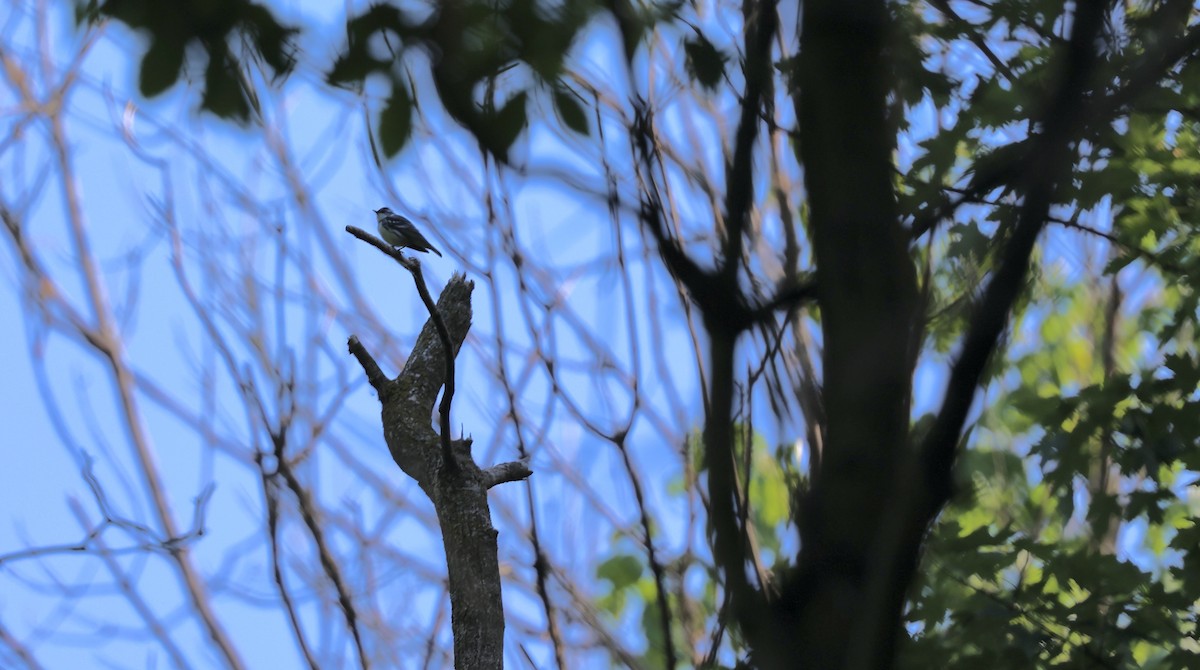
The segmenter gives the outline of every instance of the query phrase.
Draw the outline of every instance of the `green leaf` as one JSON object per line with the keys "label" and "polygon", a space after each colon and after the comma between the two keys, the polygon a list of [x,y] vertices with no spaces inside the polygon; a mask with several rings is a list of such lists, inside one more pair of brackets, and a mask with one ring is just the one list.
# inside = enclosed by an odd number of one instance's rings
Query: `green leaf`
{"label": "green leaf", "polygon": [[614,591],[619,591],[635,584],[642,575],[644,570],[642,562],[636,557],[625,554],[618,554],[601,563],[597,569],[597,577],[609,581],[612,585]]}
{"label": "green leaf", "polygon": [[647,641],[648,651],[643,657],[647,667],[664,667],[663,651],[665,647],[662,624],[661,613],[657,600],[653,597],[648,597],[642,612],[641,623],[643,633]]}
{"label": "green leaf", "polygon": [[950,229],[950,243],[946,252],[948,257],[963,257],[977,259],[981,259],[988,249],[991,243],[991,239],[980,231],[976,223],[972,222],[966,224],[954,224]]}

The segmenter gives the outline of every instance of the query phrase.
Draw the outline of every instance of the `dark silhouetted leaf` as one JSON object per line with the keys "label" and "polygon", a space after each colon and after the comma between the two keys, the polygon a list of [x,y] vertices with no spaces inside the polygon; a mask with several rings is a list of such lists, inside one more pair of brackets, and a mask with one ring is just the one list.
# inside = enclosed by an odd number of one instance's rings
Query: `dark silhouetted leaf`
{"label": "dark silhouetted leaf", "polygon": [[365,49],[353,49],[339,56],[326,75],[326,80],[330,85],[339,86],[365,80],[369,74],[378,69],[381,64],[366,53]]}
{"label": "dark silhouetted leaf", "polygon": [[686,64],[689,74],[703,86],[711,90],[715,88],[722,80],[724,73],[724,67],[727,57],[722,53],[706,38],[699,34],[696,38],[685,41],[684,46],[686,57]]}
{"label": "dark silhouetted leaf", "polygon": [[[93,2],[76,14],[77,21],[93,22],[107,16],[143,33],[151,44],[140,65],[139,88],[148,97],[163,92],[175,82],[187,62],[188,47],[203,49],[207,61],[200,107],[219,116],[245,122],[256,105],[253,92],[242,79],[241,72],[247,61],[261,65],[265,75],[274,80],[285,77],[295,64],[293,39],[299,29],[280,24],[266,6],[249,0],[179,0],[171,3],[147,0],[108,0],[102,3]],[[236,57],[230,49],[233,44],[238,44]]]}
{"label": "dark silhouetted leaf", "polygon": [[210,55],[210,61],[205,73],[205,88],[202,100],[202,108],[224,118],[228,118],[243,122],[250,118],[250,105],[237,74],[224,51]]}
{"label": "dark silhouetted leaf", "polygon": [[248,4],[242,12],[242,29],[253,37],[252,41],[261,56],[274,72],[274,78],[279,79],[290,73],[295,64],[295,50],[292,40],[299,33],[297,29],[280,25],[266,8],[259,5]]}
{"label": "dark silhouetted leaf", "polygon": [[412,103],[406,87],[401,82],[397,82],[387,105],[381,114],[379,126],[379,133],[382,150],[385,156],[390,157],[398,153],[405,145],[411,136],[412,124]]}
{"label": "dark silhouetted leaf", "polygon": [[671,0],[664,2],[632,2],[628,0],[621,0],[611,4],[611,10],[617,22],[624,46],[626,60],[632,59],[644,36],[658,23],[675,18],[683,3],[678,0]]}
{"label": "dark silhouetted leaf", "polygon": [[507,152],[527,123],[527,113],[526,106],[527,96],[526,92],[520,92],[512,98],[496,114],[484,118],[483,122],[486,126],[482,139],[487,147],[491,151],[502,161],[507,161]]}
{"label": "dark silhouetted leaf", "polygon": [[[350,20],[346,27],[348,41],[343,51],[338,55],[326,76],[326,80],[332,85],[342,85],[363,81],[373,72],[385,70],[400,53],[401,45],[395,43],[389,34],[394,33],[402,38],[413,34],[413,26],[397,8],[387,5],[373,5],[364,13]],[[372,54],[368,48],[370,41],[378,33],[382,33],[385,45],[392,51],[385,59]]]}
{"label": "dark silhouetted leaf", "polygon": [[172,86],[177,80],[184,61],[185,45],[179,41],[167,39],[154,39],[142,60],[139,81],[139,89],[142,94],[148,97],[152,97],[163,92]]}
{"label": "dark silhouetted leaf", "polygon": [[577,133],[588,136],[590,130],[583,106],[574,93],[566,89],[556,89],[554,93],[554,104],[565,125]]}

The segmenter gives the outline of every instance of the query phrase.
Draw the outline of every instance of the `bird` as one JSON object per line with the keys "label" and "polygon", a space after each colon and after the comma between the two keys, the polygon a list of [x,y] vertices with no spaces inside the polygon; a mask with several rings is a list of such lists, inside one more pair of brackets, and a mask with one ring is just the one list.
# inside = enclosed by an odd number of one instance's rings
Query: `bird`
{"label": "bird", "polygon": [[398,249],[408,248],[423,253],[430,251],[441,257],[442,253],[427,240],[408,218],[395,213],[387,206],[376,210],[378,225],[378,231],[385,242]]}

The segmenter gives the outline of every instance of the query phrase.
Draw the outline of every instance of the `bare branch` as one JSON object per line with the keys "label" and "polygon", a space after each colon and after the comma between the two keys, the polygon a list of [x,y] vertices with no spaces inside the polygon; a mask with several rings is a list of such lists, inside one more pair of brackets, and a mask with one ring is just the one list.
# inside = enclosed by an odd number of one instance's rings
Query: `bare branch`
{"label": "bare branch", "polygon": [[[356,237],[371,244],[396,260],[412,274],[416,287],[440,338],[444,355],[445,375],[444,379],[445,389],[439,406],[440,420],[440,441],[442,449],[442,463],[453,470],[459,467],[451,446],[450,412],[455,389],[455,377],[454,352],[457,348],[452,346],[450,334],[443,319],[426,286],[420,263],[414,259],[407,258],[397,249],[392,248],[381,240],[354,226],[347,226],[346,230]],[[371,371],[367,370],[369,380]]]}
{"label": "bare branch", "polygon": [[483,484],[485,488],[489,489],[500,484],[524,480],[531,476],[533,472],[529,467],[528,459],[523,459],[516,461],[506,462],[482,469]]}
{"label": "bare branch", "polygon": [[349,352],[356,358],[363,369],[369,383],[381,397],[386,391],[391,381],[384,374],[374,359],[362,344],[356,335],[351,335],[348,341]]}

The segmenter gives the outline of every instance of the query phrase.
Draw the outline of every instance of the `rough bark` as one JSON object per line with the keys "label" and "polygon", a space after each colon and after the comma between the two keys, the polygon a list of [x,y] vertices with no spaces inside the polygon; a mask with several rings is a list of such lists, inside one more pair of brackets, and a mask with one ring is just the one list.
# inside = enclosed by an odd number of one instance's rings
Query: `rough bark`
{"label": "rough bark", "polygon": [[[498,669],[503,667],[504,618],[497,551],[497,533],[491,522],[486,490],[493,484],[525,478],[531,473],[523,463],[508,463],[481,471],[470,455],[471,438],[451,440],[456,463],[446,468],[440,437],[430,426],[436,395],[447,377],[443,343],[432,315],[421,331],[402,372],[394,380],[386,377],[355,335],[350,338],[349,347],[362,366],[380,399],[385,440],[396,464],[415,480],[433,503],[442,532],[448,571],[456,668]],[[474,284],[459,273],[454,275],[441,295],[436,306],[456,357],[470,327],[472,313],[470,299]]]}
{"label": "rough bark", "polygon": [[887,76],[882,53],[889,26],[884,2],[806,1],[803,10],[797,111],[800,122],[800,153],[804,166],[817,270],[817,294],[823,332],[825,439],[821,465],[801,514],[802,551],[799,572],[776,607],[793,628],[780,660],[791,657],[807,668],[845,668],[860,617],[870,575],[873,545],[880,533],[908,433],[913,322],[917,304],[915,270],[907,252],[908,234],[899,223],[892,182],[894,135],[886,117]]}

